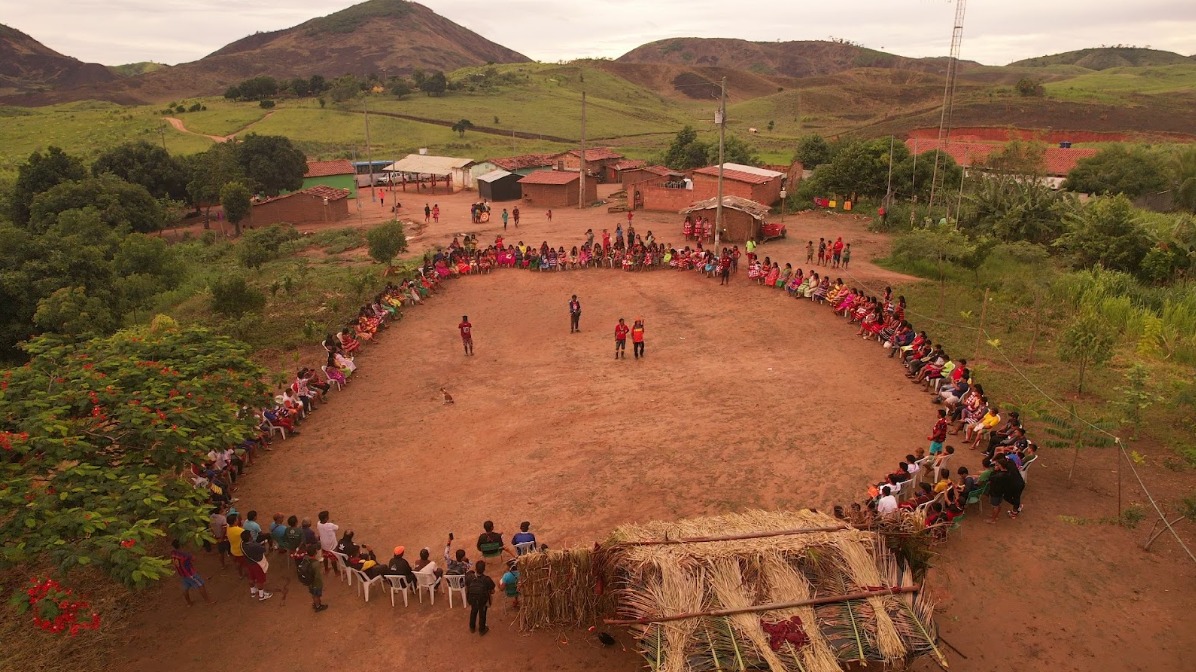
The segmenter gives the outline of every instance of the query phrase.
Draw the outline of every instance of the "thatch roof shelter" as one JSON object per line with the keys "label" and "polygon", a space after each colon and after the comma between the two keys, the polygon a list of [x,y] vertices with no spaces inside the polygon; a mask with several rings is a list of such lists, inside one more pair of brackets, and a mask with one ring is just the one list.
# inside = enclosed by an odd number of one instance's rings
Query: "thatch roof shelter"
{"label": "thatch roof shelter", "polygon": [[679,521],[622,526],[605,544],[586,549],[531,554],[520,557],[521,627],[611,625],[629,626],[651,668],[658,672],[693,672],[713,670],[770,670],[774,672],[836,672],[856,663],[902,664],[914,657],[931,654],[944,666],[946,661],[937,648],[932,605],[908,571],[904,571],[876,533],[856,529],[829,515],[808,510],[793,512],[757,511]]}

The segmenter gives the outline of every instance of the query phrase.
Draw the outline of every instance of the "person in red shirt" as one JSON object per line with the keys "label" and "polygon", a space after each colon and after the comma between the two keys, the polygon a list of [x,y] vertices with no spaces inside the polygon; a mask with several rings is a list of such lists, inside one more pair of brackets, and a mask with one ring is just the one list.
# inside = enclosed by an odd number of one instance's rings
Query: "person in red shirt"
{"label": "person in red shirt", "polygon": [[626,337],[630,330],[626,324],[624,318],[620,318],[615,328],[615,359],[625,358],[625,353]]}
{"label": "person in red shirt", "polygon": [[464,349],[466,355],[473,355],[472,326],[467,315],[463,315],[461,323],[458,326],[462,340]]}
{"label": "person in red shirt", "polygon": [[641,359],[644,355],[644,322],[642,317],[637,317],[631,330],[633,345],[633,355],[635,359]]}

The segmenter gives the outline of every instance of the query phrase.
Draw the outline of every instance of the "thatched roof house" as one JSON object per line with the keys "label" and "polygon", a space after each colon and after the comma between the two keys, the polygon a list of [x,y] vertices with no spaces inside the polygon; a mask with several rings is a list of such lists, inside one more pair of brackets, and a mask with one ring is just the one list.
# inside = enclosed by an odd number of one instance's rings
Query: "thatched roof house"
{"label": "thatched roof house", "polygon": [[629,625],[651,667],[659,672],[695,672],[701,670],[771,670],[775,672],[837,672],[854,663],[904,664],[908,659],[929,654],[946,663],[937,648],[932,606],[909,572],[903,572],[876,533],[854,529],[832,516],[807,510],[796,512],[757,512],[620,527],[604,545],[589,549],[531,554],[520,558],[521,626],[526,629],[542,626],[587,626],[601,619],[608,625]]}

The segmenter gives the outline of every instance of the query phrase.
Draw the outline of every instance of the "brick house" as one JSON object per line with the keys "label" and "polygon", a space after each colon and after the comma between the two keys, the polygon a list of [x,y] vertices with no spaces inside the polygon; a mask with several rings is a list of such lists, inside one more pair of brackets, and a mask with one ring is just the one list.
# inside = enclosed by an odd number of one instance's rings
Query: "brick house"
{"label": "brick house", "polygon": [[[723,165],[723,194],[736,196],[770,206],[779,200],[785,177],[784,173],[777,171],[739,164],[727,163]],[[712,166],[694,170],[692,174],[694,201],[717,196],[718,166]]]}
{"label": "brick house", "polygon": [[[749,239],[759,239],[760,230],[769,212],[769,208],[759,203],[735,196],[723,196],[723,223],[720,240],[728,242],[745,242]],[[679,214],[707,218],[712,222],[716,222],[717,206],[717,197],[693,203],[690,207],[680,209]]]}
{"label": "brick house", "polygon": [[[586,148],[585,155],[587,174],[596,177],[605,182],[617,181],[618,177],[612,166],[624,160],[624,156],[608,147]],[[553,156],[553,163],[558,171],[580,171],[582,155],[580,150],[575,149]]]}
{"label": "brick house", "polygon": [[277,223],[297,225],[340,221],[349,217],[348,199],[350,190],[320,185],[283,195],[253,204],[247,223],[257,226],[267,226]]}
{"label": "brick house", "polygon": [[[578,206],[580,173],[572,171],[541,170],[527,175],[520,179],[523,203],[526,205],[545,208]],[[597,200],[597,189],[595,180],[586,180],[586,203],[590,204]]]}

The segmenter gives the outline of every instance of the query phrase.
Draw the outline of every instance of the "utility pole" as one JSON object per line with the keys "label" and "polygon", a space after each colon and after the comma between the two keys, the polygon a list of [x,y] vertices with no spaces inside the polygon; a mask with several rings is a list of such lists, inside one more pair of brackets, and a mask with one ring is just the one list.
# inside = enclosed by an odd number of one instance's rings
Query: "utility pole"
{"label": "utility pole", "polygon": [[580,210],[585,207],[586,179],[587,162],[586,159],[586,135],[585,131],[586,123],[586,94],[584,89],[581,94],[581,127],[580,150],[580,163],[579,202],[578,206]]}
{"label": "utility pole", "polygon": [[159,126],[158,131],[160,136],[162,147],[165,151],[167,148],[165,138],[165,123]]}
{"label": "utility pole", "polygon": [[365,134],[367,160],[369,175],[369,191],[372,203],[375,199],[374,186],[375,186],[369,128],[368,117],[368,100],[363,97],[363,114]]}
{"label": "utility pole", "polygon": [[716,115],[716,122],[719,127],[719,158],[717,187],[716,220],[714,242],[715,253],[717,253],[723,226],[723,193],[725,150],[726,99],[726,77],[722,77],[720,88],[720,102],[719,109]]}
{"label": "utility pole", "polygon": [[890,140],[890,147],[888,173],[887,182],[886,193],[883,204],[887,212],[890,207],[892,190],[892,181],[893,159],[895,137],[891,135]]}

